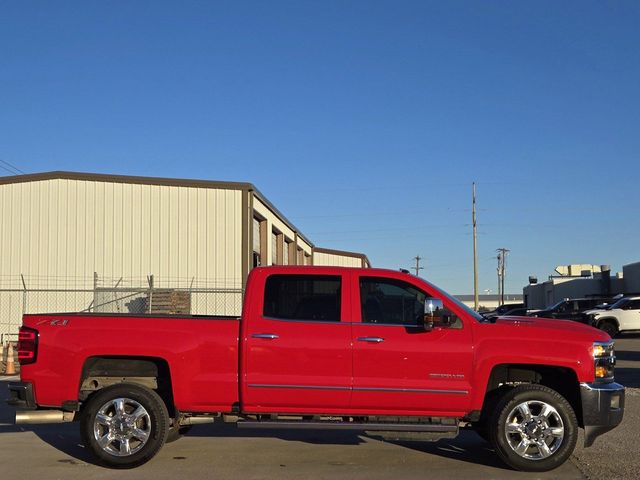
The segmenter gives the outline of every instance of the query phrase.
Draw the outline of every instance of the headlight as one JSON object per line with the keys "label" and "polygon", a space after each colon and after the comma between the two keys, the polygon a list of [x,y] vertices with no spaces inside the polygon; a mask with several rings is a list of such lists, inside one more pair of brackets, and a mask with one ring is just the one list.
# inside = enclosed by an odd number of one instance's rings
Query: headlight
{"label": "headlight", "polygon": [[594,360],[595,376],[596,381],[606,382],[613,381],[614,377],[614,368],[616,360],[614,349],[614,342],[610,341],[610,342],[593,342],[592,352]]}

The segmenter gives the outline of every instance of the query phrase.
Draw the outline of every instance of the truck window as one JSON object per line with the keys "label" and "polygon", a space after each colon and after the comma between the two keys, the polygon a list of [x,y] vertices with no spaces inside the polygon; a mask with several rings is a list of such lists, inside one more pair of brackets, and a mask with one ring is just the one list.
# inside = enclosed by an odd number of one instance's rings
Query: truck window
{"label": "truck window", "polygon": [[267,278],[265,292],[263,315],[270,318],[285,320],[316,321],[324,321],[337,322],[341,320],[340,314],[341,298],[341,280],[340,276],[315,275],[272,275]]}
{"label": "truck window", "polygon": [[424,312],[424,303],[427,295],[408,283],[399,280],[371,277],[360,277],[360,289],[362,322],[367,323],[408,325],[418,325],[422,323]]}

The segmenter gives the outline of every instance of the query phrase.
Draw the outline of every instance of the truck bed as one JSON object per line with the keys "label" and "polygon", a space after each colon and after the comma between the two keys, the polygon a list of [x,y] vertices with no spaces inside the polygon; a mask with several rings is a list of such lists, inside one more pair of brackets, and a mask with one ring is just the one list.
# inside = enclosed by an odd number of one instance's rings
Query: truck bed
{"label": "truck bed", "polygon": [[35,388],[34,394],[36,403],[42,406],[59,407],[65,402],[77,399],[86,359],[97,357],[116,358],[120,356],[159,359],[171,368],[172,389],[176,408],[181,411],[230,411],[238,401],[238,354],[240,319],[236,317],[165,315],[132,315],[88,313],[26,314],[23,321],[24,325],[38,330],[39,355],[36,364],[22,366],[22,381],[33,381]]}

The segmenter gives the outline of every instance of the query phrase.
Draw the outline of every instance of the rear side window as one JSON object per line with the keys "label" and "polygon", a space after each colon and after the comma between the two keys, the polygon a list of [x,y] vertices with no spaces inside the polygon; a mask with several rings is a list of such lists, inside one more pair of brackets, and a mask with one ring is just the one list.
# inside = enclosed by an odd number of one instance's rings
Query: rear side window
{"label": "rear side window", "polygon": [[313,275],[272,275],[266,280],[264,307],[263,316],[271,318],[289,320],[340,322],[341,291],[341,278],[337,276]]}

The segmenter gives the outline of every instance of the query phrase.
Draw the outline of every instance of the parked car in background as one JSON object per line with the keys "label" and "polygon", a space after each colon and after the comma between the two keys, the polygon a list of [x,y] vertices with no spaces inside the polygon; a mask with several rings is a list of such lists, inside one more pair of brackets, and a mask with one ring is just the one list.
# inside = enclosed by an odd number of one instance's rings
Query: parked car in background
{"label": "parked car in background", "polygon": [[539,310],[529,314],[532,316],[543,318],[565,319],[584,322],[586,318],[582,315],[585,311],[594,309],[599,305],[606,303],[611,302],[611,297],[585,297],[587,298],[565,299],[559,302],[547,309]]}
{"label": "parked car in background", "polygon": [[528,309],[523,307],[524,308],[515,308],[506,312],[502,315],[500,316],[528,316],[531,311],[531,310]]}
{"label": "parked car in background", "polygon": [[640,330],[640,296],[626,297],[622,298],[606,309],[593,310],[584,312],[584,316],[587,323],[608,333],[612,338],[619,333],[627,331]]}
{"label": "parked car in background", "polygon": [[484,317],[489,319],[497,317],[506,315],[510,311],[516,309],[521,309],[526,306],[522,303],[512,303],[508,304],[504,304],[499,306],[494,310],[483,313]]}

